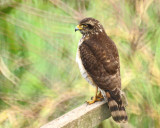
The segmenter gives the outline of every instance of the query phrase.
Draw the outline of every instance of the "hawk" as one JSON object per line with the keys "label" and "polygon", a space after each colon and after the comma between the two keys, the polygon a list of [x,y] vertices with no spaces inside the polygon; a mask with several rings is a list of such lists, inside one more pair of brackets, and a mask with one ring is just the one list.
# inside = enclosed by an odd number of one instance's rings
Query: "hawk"
{"label": "hawk", "polygon": [[92,97],[91,101],[87,101],[89,105],[90,104],[94,103],[94,102],[102,100],[104,98],[108,101],[108,105],[111,112],[111,115],[114,120],[115,121],[121,123],[127,122],[128,119],[127,114],[125,110],[126,103],[126,99],[124,93],[122,93],[121,88],[120,66],[118,51],[115,44],[107,35],[103,27],[98,20],[97,20],[93,18],[86,18],[82,20],[81,20],[75,29],[75,31],[80,31],[82,35],[82,37],[79,42],[78,47],[76,58],[76,62],[78,63],[80,71],[82,75],[88,82],[90,84],[96,87],[96,93],[94,97]]}

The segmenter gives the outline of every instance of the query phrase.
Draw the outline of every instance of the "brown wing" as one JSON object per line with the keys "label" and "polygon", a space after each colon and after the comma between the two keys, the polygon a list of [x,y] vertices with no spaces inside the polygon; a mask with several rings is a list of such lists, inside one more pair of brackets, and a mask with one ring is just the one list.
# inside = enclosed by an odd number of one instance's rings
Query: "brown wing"
{"label": "brown wing", "polygon": [[[108,50],[107,52],[107,48],[104,46],[94,42],[95,41],[86,41],[82,43],[80,47],[80,56],[82,60],[84,67],[91,77],[97,86],[102,89],[110,92],[112,97],[118,102],[120,101],[120,92],[119,90],[121,82],[120,78],[119,67],[119,63],[116,58],[118,57],[116,55],[114,58],[113,54]],[[111,51],[113,51],[112,49]]]}
{"label": "brown wing", "polygon": [[104,68],[105,68],[106,72],[108,72],[111,76],[111,74],[115,74],[119,69],[119,62],[118,53],[116,48],[113,42],[112,43],[110,39],[107,43],[101,43],[100,40],[97,44],[95,41],[85,41],[84,44],[88,46],[96,58],[96,59],[102,63]]}

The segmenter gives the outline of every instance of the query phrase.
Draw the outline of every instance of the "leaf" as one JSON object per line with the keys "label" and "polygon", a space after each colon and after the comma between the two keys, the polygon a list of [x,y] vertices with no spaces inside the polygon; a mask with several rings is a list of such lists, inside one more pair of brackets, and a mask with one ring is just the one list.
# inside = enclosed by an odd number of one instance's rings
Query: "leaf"
{"label": "leaf", "polygon": [[3,75],[10,81],[15,85],[17,85],[18,81],[19,83],[19,78],[17,77],[12,73],[10,71],[7,66],[4,62],[1,56],[0,57],[0,70]]}

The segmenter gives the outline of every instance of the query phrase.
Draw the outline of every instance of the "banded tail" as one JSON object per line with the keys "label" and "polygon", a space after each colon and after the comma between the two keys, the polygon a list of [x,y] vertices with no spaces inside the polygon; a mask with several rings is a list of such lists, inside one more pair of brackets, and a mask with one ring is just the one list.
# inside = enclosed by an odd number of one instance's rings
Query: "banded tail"
{"label": "banded tail", "polygon": [[114,121],[116,121],[118,123],[126,123],[128,120],[127,114],[125,110],[125,108],[123,104],[121,105],[118,104],[111,96],[109,92],[106,92],[106,95],[108,99],[108,105],[111,112],[111,115]]}

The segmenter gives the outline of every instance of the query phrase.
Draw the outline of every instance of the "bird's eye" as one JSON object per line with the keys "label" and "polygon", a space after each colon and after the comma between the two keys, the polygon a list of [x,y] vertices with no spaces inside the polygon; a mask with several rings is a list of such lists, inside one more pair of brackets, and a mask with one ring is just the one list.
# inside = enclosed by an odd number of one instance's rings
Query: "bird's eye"
{"label": "bird's eye", "polygon": [[93,29],[93,26],[91,24],[87,24],[87,26],[89,29]]}

